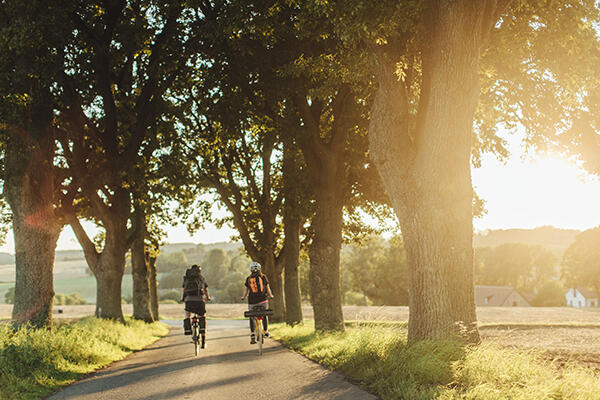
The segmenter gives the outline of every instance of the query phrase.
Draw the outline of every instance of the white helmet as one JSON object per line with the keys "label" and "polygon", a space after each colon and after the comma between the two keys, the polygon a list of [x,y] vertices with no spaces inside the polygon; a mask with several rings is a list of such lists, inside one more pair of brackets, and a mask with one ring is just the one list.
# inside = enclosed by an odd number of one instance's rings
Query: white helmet
{"label": "white helmet", "polygon": [[260,270],[261,268],[261,264],[257,262],[251,262],[249,268],[251,272],[256,272]]}

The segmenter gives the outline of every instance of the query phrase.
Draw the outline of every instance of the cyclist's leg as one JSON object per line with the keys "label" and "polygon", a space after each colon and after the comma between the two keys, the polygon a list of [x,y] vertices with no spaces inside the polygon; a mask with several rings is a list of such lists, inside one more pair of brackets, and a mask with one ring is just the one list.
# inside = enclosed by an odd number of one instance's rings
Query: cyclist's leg
{"label": "cyclist's leg", "polygon": [[188,310],[185,310],[185,318],[183,322],[184,328],[184,334],[187,335],[191,335],[191,322],[190,318],[191,314]]}
{"label": "cyclist's leg", "polygon": [[199,302],[197,311],[199,316],[199,323],[200,331],[203,337],[205,335],[206,321],[206,316],[205,318],[206,311],[206,307],[204,302]]}
{"label": "cyclist's leg", "polygon": [[[255,334],[255,328],[256,330],[255,322],[255,318],[251,318],[253,317],[249,318],[250,329],[252,334]],[[248,309],[249,311],[253,311],[256,307],[256,305],[254,304],[248,304]]]}
{"label": "cyclist's leg", "polygon": [[[266,316],[262,318],[263,324],[263,330],[267,337],[269,336],[268,327],[268,317]],[[264,307],[267,309],[269,308],[268,305],[268,301],[264,303]]]}

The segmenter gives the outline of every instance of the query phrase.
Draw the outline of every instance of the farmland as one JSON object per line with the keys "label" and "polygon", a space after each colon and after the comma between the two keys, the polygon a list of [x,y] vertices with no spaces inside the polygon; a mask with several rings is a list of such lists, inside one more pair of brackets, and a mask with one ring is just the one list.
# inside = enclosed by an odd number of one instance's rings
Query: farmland
{"label": "farmland", "polygon": [[[548,359],[555,359],[560,363],[571,360],[600,370],[600,310],[592,311],[568,308],[498,307],[479,307],[477,311],[483,343],[492,343],[505,347],[541,351]],[[405,329],[405,323],[408,318],[408,307],[372,307],[344,306],[344,313],[347,321],[356,321],[368,323],[374,321],[382,321],[392,324],[398,324],[400,329]],[[214,318],[241,318],[246,306],[242,304],[207,304],[207,316]],[[93,314],[94,305],[85,306],[61,306],[63,314],[55,314],[55,318],[77,318]],[[165,304],[160,306],[161,318],[170,319],[182,319],[183,306],[178,304]],[[0,305],[0,317],[8,318],[12,309],[11,305]],[[306,319],[312,319],[312,308],[304,305],[303,310]],[[132,314],[132,306],[124,303],[123,310],[125,314]]]}

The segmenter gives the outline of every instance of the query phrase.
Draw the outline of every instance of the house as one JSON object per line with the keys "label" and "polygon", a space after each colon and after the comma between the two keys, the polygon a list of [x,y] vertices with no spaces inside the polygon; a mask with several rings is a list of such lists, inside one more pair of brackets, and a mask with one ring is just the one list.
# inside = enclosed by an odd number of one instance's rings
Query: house
{"label": "house", "polygon": [[597,293],[592,290],[582,287],[577,288],[571,288],[565,295],[567,306],[578,308],[591,307],[599,307],[599,301]]}
{"label": "house", "polygon": [[514,307],[518,306],[521,307],[531,307],[530,303],[525,299],[526,298],[513,288],[508,286],[489,286],[475,285],[475,300],[476,306]]}

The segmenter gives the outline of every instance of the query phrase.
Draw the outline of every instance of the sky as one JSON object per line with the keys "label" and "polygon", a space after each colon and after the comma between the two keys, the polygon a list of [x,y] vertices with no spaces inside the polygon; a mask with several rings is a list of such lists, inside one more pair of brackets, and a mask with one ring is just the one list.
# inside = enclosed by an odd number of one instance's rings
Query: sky
{"label": "sky", "polygon": [[[556,154],[551,154],[544,156],[532,156],[525,153],[521,144],[521,136],[507,136],[511,156],[506,163],[499,162],[493,155],[485,155],[482,161],[482,168],[473,169],[472,180],[476,191],[486,202],[487,215],[474,220],[474,229],[481,232],[490,229],[531,228],[548,225],[557,227],[584,230],[600,225],[600,182],[598,178],[587,174],[570,161]],[[211,243],[229,240],[235,232],[228,228],[218,229],[211,225],[191,236],[182,225],[173,227],[164,227],[168,235],[166,242],[171,243],[180,242]],[[80,249],[70,227],[65,227],[57,244],[57,250]],[[14,244],[11,231],[5,245],[0,246],[0,252],[14,253]],[[83,224],[92,236],[94,229],[92,224]]]}

